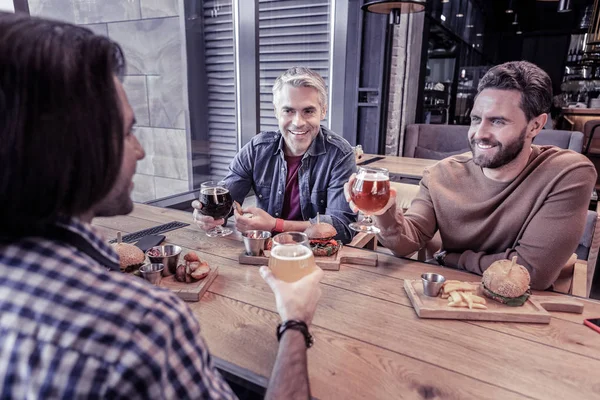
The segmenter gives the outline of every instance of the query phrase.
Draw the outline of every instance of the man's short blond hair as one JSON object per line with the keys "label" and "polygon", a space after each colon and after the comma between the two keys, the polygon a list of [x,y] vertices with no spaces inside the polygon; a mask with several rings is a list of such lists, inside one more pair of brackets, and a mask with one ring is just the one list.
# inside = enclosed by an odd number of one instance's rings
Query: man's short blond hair
{"label": "man's short blond hair", "polygon": [[318,92],[321,109],[327,107],[327,90],[325,82],[321,76],[321,75],[307,67],[292,67],[279,76],[274,83],[272,91],[273,95],[273,104],[277,107],[278,96],[285,84],[295,87],[310,87],[315,89]]}

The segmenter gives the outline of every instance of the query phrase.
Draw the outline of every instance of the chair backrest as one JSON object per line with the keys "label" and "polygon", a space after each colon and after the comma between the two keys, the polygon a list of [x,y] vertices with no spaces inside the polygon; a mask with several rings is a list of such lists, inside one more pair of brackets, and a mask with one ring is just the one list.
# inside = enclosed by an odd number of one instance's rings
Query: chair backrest
{"label": "chair backrest", "polygon": [[[585,141],[584,150],[584,155],[589,153],[597,155],[598,151],[598,147],[597,145],[592,148],[592,143],[598,143],[598,139],[600,138],[600,119],[588,120],[584,125],[584,143]],[[595,138],[596,142],[593,142]]]}
{"label": "chair backrest", "polygon": [[[432,159],[440,160],[450,156],[463,153],[470,150],[468,142],[468,126],[456,125],[412,124],[407,126],[404,142],[403,156],[408,157]],[[533,143],[539,145],[553,145],[561,148],[568,149],[581,153],[583,146],[583,133],[575,131],[571,131],[544,129],[534,139]]]}
{"label": "chair backrest", "polygon": [[468,142],[468,126],[456,125],[413,124],[407,126],[404,142],[403,156],[408,157],[434,159],[439,160],[454,155],[463,153],[470,150]]}
{"label": "chair backrest", "polygon": [[583,140],[584,136],[582,132],[561,130],[543,129],[538,134],[533,140],[533,144],[540,145],[553,145],[565,149],[569,149],[581,153],[583,148]]}

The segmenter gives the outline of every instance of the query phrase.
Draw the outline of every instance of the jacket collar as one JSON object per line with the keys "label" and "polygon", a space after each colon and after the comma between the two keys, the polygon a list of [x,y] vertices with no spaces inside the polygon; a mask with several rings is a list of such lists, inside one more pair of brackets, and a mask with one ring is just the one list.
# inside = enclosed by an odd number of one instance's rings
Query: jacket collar
{"label": "jacket collar", "polygon": [[[305,158],[307,154],[310,156],[315,157],[326,153],[324,128],[325,127],[321,126],[317,135],[312,142],[304,156]],[[275,150],[275,154],[279,153],[284,154],[285,146],[285,142],[283,136],[279,130],[277,132],[279,135],[279,143]]]}

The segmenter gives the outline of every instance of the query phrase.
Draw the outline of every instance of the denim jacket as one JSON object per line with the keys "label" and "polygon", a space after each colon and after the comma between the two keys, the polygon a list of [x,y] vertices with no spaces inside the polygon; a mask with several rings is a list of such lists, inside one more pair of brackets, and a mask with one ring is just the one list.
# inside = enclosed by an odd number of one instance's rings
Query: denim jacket
{"label": "denim jacket", "polygon": [[[350,144],[343,138],[322,126],[320,130],[302,159],[298,174],[302,218],[316,224],[316,212],[320,213],[320,221],[332,224],[338,232],[336,238],[348,243],[353,236],[347,224],[356,221],[356,214],[350,209],[343,192],[343,186],[357,169],[354,154]],[[277,218],[282,214],[287,173],[287,164],[284,157],[284,140],[280,132],[268,131],[254,136],[238,153],[230,165],[228,174],[224,180],[234,200],[242,202],[251,189],[255,192],[257,206]]]}

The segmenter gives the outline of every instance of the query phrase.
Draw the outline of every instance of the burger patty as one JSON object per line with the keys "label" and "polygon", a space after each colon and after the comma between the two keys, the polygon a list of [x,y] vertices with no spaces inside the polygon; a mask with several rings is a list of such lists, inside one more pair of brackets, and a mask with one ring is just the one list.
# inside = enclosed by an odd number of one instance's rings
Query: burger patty
{"label": "burger patty", "polygon": [[492,291],[485,286],[485,284],[482,284],[483,289],[483,293],[488,297],[503,304],[514,307],[521,306],[525,303],[530,295],[529,290],[522,295],[517,297],[512,298],[503,296]]}
{"label": "burger patty", "polygon": [[313,251],[316,256],[330,256],[334,254],[338,251],[339,247],[338,242],[334,239],[310,239],[310,245]]}

